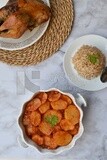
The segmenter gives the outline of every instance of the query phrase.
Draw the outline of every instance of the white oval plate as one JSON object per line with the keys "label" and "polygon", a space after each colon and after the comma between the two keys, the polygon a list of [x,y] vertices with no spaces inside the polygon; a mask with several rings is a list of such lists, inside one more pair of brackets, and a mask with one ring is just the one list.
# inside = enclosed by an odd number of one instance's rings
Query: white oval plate
{"label": "white oval plate", "polygon": [[[14,50],[18,50],[23,49],[30,46],[36,42],[42,37],[46,30],[49,24],[49,19],[48,21],[44,23],[38,27],[35,28],[31,31],[27,30],[19,39],[5,38],[1,38],[0,36],[0,49],[11,50],[11,51]],[[0,4],[0,8],[4,6],[8,1],[9,0],[4,0],[6,1],[1,1]],[[49,0],[43,0],[49,7],[50,5],[50,4]]]}
{"label": "white oval plate", "polygon": [[79,48],[83,45],[90,45],[95,46],[101,50],[105,56],[106,58],[106,66],[107,64],[107,39],[103,37],[96,35],[85,35],[87,36],[83,36],[75,40],[70,46],[65,55],[64,60],[64,70],[67,76],[72,83],[76,86],[84,90],[93,91],[97,91],[105,88],[106,86],[107,88],[107,83],[102,83],[100,80],[100,76],[98,76],[98,77],[91,80],[89,80],[85,79],[78,75],[77,71],[74,69],[74,65],[72,63],[72,58]]}

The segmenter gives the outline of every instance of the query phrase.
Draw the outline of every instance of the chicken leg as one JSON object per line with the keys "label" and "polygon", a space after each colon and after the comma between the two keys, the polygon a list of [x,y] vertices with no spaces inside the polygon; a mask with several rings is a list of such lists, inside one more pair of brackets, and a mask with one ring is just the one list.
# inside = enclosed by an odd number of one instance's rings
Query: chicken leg
{"label": "chicken leg", "polygon": [[19,38],[27,29],[30,19],[30,18],[27,14],[18,12],[13,13],[15,14],[10,15],[2,25],[0,28],[0,37],[13,38]]}
{"label": "chicken leg", "polygon": [[11,38],[18,38],[22,36],[22,35],[28,28],[31,29],[45,22],[49,19],[51,14],[50,12],[50,8],[45,4],[42,1],[38,0],[15,0],[15,2],[12,1],[14,0],[10,0],[7,4],[7,5],[0,9],[0,37]]}

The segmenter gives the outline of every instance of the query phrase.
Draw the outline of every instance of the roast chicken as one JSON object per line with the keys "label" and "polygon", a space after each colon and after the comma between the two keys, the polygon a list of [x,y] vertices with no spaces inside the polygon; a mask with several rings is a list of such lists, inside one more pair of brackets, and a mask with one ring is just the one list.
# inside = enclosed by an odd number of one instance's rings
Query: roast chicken
{"label": "roast chicken", "polygon": [[7,3],[6,6],[2,7],[0,10],[0,27],[9,16],[10,15],[18,10],[18,6],[17,2],[12,2],[14,3],[10,2],[12,3]]}
{"label": "roast chicken", "polygon": [[16,39],[21,37],[26,30],[28,29],[32,30],[33,29],[37,26],[45,22],[50,18],[51,14],[50,9],[46,4],[39,0],[20,0],[16,1],[10,0],[8,4],[2,8],[0,10],[0,37],[11,38],[16,38]]}

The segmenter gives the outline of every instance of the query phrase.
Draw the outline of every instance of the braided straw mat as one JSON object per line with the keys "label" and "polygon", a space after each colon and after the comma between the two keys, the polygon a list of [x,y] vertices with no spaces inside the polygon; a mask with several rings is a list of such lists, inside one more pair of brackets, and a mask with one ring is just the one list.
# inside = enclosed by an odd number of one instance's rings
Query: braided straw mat
{"label": "braided straw mat", "polygon": [[56,52],[66,40],[71,30],[73,22],[74,15],[73,14],[73,5],[72,0],[50,0],[52,12],[52,17],[48,28],[44,35],[43,35],[41,39],[31,46],[21,50],[13,51],[0,50],[0,61],[4,62],[11,65],[19,65],[23,66],[28,65],[33,65],[38,63],[46,59]]}

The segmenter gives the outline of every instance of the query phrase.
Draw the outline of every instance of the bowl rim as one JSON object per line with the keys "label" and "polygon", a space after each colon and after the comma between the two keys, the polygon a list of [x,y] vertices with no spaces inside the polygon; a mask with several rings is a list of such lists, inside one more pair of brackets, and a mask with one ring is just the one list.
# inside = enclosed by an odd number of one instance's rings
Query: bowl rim
{"label": "bowl rim", "polygon": [[[41,154],[56,155],[62,153],[64,151],[71,150],[69,149],[73,148],[76,142],[82,135],[84,131],[83,123],[82,122],[83,116],[83,112],[80,106],[78,106],[78,104],[76,102],[76,98],[70,93],[64,92],[56,88],[49,88],[51,89],[44,90],[40,90],[33,94],[33,96],[27,101],[22,105],[19,115],[17,119],[17,124],[21,134],[21,136],[23,143],[24,143],[29,147],[31,146],[32,147]],[[24,111],[26,104],[30,101],[40,92],[48,92],[50,91],[57,91],[61,93],[62,94],[69,96],[73,101],[73,102],[79,110],[80,114],[80,125],[78,134],[75,135],[72,140],[67,146],[59,147],[57,149],[51,150],[47,149],[43,149],[43,148],[39,146],[35,143],[29,138],[28,137],[25,132],[25,129],[21,121]]]}

